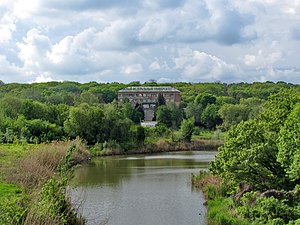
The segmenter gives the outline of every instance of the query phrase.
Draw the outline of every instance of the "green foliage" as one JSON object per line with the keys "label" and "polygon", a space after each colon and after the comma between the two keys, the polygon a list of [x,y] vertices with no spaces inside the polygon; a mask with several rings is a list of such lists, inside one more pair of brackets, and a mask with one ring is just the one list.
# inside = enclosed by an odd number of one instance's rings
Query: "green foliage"
{"label": "green foliage", "polygon": [[137,104],[134,109],[131,104],[132,103],[126,102],[123,105],[122,103],[121,112],[122,112],[124,117],[127,118],[131,119],[135,124],[139,124],[144,118],[144,111],[141,104]]}
{"label": "green foliage", "polygon": [[219,115],[218,114],[218,109],[216,105],[214,104],[208,104],[204,110],[201,115],[201,123],[208,129],[213,130],[217,127],[216,126],[222,123],[222,121]]}
{"label": "green foliage", "polygon": [[[35,83],[31,84],[1,84],[0,89],[0,142],[9,143],[16,142],[49,142],[59,134],[64,138],[74,138],[78,136],[88,139],[89,143],[101,142],[114,140],[124,143],[134,136],[130,130],[130,121],[121,122],[127,118],[138,124],[144,119],[144,113],[141,106],[135,106],[134,109],[125,106],[120,109],[116,105],[117,91],[130,85],[155,86],[166,85],[175,86],[181,91],[182,101],[181,107],[186,107],[186,118],[195,117],[195,124],[201,128],[214,129],[221,122],[219,116],[224,120],[220,128],[227,130],[241,121],[256,118],[261,109],[261,104],[270,94],[274,94],[267,104],[261,117],[268,129],[277,131],[278,125],[282,126],[286,117],[285,110],[289,111],[289,104],[292,108],[298,97],[294,98],[288,93],[299,91],[299,85],[294,85],[281,82],[275,83],[269,82],[248,84],[244,83],[233,84],[209,83],[185,83],[179,82],[171,84],[158,84],[154,82],[141,84],[134,82],[130,84],[112,83],[103,83],[91,82],[83,84],[75,82],[66,81],[62,82]],[[183,117],[183,110],[169,103],[157,120],[174,130],[179,128]],[[80,124],[79,120],[75,118],[74,111],[78,111],[77,116],[84,111],[81,104],[89,104],[88,111],[92,111],[89,106],[97,107],[104,113],[112,108],[112,115],[102,118],[102,127],[99,126],[97,118],[87,123],[92,127],[85,126],[85,120]],[[292,90],[286,90],[286,94],[276,94],[283,88]],[[39,127],[40,132],[35,132],[30,128]],[[121,125],[121,132],[116,129]],[[220,108],[218,116],[215,111]],[[103,103],[110,103],[104,107]],[[278,117],[281,122],[277,124]],[[33,133],[41,134],[37,136]],[[273,120],[269,118],[277,118]]]}
{"label": "green foliage", "polygon": [[246,220],[239,218],[235,216],[233,210],[234,204],[231,198],[229,197],[218,197],[211,200],[208,203],[208,210],[207,219],[209,224],[224,225],[250,225],[251,223]]}
{"label": "green foliage", "polygon": [[195,124],[195,121],[193,117],[192,118],[186,119],[182,121],[181,128],[182,136],[183,140],[190,142],[192,137],[193,131],[195,127],[194,122]]}
{"label": "green foliage", "polygon": [[285,169],[285,171],[291,180],[296,181],[300,180],[300,137],[300,104],[298,103],[294,108],[285,121],[284,124],[279,133],[279,141],[278,146],[279,150],[278,155],[278,160],[282,165]]}
{"label": "green foliage", "polygon": [[261,115],[261,120],[265,122],[266,128],[267,129],[275,133],[278,133],[281,127],[283,126],[286,119],[290,113],[293,108],[295,104],[300,102],[300,96],[299,92],[295,89],[288,89],[281,91],[282,92],[270,96],[264,107],[263,111]]}
{"label": "green foliage", "polygon": [[163,137],[168,136],[171,132],[170,130],[166,125],[162,124],[158,124],[154,129],[154,131],[157,137]]}
{"label": "green foliage", "polygon": [[199,104],[203,107],[201,108],[206,108],[208,104],[216,104],[216,97],[214,95],[210,94],[200,93],[202,94],[198,94],[195,99],[195,103]]}
{"label": "green foliage", "polygon": [[9,117],[14,119],[17,118],[17,117],[21,110],[22,104],[23,104],[22,99],[18,98],[14,96],[10,96],[8,95],[1,99],[0,100],[0,110],[2,115],[6,117]]}
{"label": "green foliage", "polygon": [[1,198],[0,205],[0,224],[3,225],[12,225],[10,224],[18,225],[22,225],[26,217],[28,210],[29,209],[25,206],[26,198],[18,195],[14,196],[9,196],[5,198]]}
{"label": "green foliage", "polygon": [[219,175],[226,181],[230,181],[238,183],[245,182],[258,189],[259,190],[266,190],[270,188],[282,188],[285,184],[285,177],[281,165],[276,161],[277,147],[271,140],[269,140],[262,126],[264,125],[255,120],[249,120],[251,121],[242,122],[232,129],[228,131],[226,141],[223,146],[219,148],[219,152],[215,159],[211,164],[210,170],[215,174]]}
{"label": "green foliage", "polygon": [[[249,220],[254,224],[297,224],[300,216],[300,196],[299,188],[300,172],[299,168],[300,158],[300,125],[299,121],[300,115],[300,93],[295,89],[289,89],[270,96],[269,100],[265,103],[261,115],[254,117],[258,118],[254,120],[243,121],[228,131],[225,144],[219,149],[219,153],[211,164],[210,170],[214,173],[222,177],[224,182],[230,183],[234,187],[241,183],[249,184],[253,192],[246,193],[237,204],[239,215]],[[246,106],[261,106],[261,101],[253,98],[239,101]]]}
{"label": "green foliage", "polygon": [[25,117],[25,118],[29,120],[34,119],[43,119],[47,120],[47,110],[46,105],[43,104],[39,102],[30,100],[25,100],[22,105],[21,112]]}
{"label": "green foliage", "polygon": [[136,129],[136,139],[139,144],[143,144],[145,139],[145,129],[141,126],[137,126]]}
{"label": "green foliage", "polygon": [[103,131],[103,121],[104,113],[99,107],[91,106],[87,104],[81,104],[80,106],[71,108],[69,116],[67,120],[65,121],[64,126],[65,131],[72,137],[74,138],[78,136],[84,139],[90,143],[95,143],[103,140],[100,135]]}
{"label": "green foliage", "polygon": [[90,105],[92,105],[99,104],[99,100],[97,96],[93,93],[90,91],[85,91],[81,93],[79,98],[77,102],[79,104],[86,103]]}
{"label": "green foliage", "polygon": [[26,130],[23,130],[23,137],[31,143],[38,143],[47,142],[55,140],[60,140],[63,135],[62,128],[50,123],[49,122],[38,119],[33,119],[35,120],[30,120],[26,122]]}
{"label": "green foliage", "polygon": [[282,225],[298,219],[300,216],[300,206],[295,207],[288,204],[287,200],[281,200],[277,199],[272,196],[268,198],[258,196],[258,192],[248,192],[242,197],[239,205],[237,208],[237,210],[241,216],[250,220],[254,224],[282,224]]}
{"label": "green foliage", "polygon": [[223,183],[221,181],[218,177],[214,176],[210,173],[201,171],[199,174],[195,175],[193,173],[192,180],[193,186],[196,187],[201,188],[207,200],[207,206],[208,210],[207,215],[207,220],[208,224],[217,225],[229,224],[232,225],[247,225],[252,223],[242,218],[236,217],[236,212],[234,208],[235,204],[231,197],[227,194],[229,187]]}
{"label": "green foliage", "polygon": [[164,124],[168,127],[172,127],[172,113],[170,109],[165,105],[162,105],[158,107],[156,113],[156,119],[159,125],[160,124]]}
{"label": "green foliage", "polygon": [[249,114],[250,108],[244,105],[238,104],[239,105],[228,104],[224,104],[219,110],[219,114],[223,121],[222,128],[226,130],[227,130],[232,126],[236,125],[242,121],[244,121],[248,120],[248,116]]}
{"label": "green foliage", "polygon": [[159,106],[166,105],[166,101],[163,95],[164,94],[160,94],[158,95],[157,104],[158,108]]}
{"label": "green foliage", "polygon": [[156,113],[156,119],[158,123],[159,124],[163,124],[170,128],[172,128],[174,129],[179,127],[181,123],[183,117],[183,113],[181,109],[179,108],[174,104],[170,104],[166,105],[163,105],[158,107]]}
{"label": "green foliage", "polygon": [[194,117],[195,119],[195,123],[198,125],[202,124],[201,123],[201,115],[204,109],[202,105],[197,103],[192,102],[188,104],[186,110],[186,117],[189,118]]}

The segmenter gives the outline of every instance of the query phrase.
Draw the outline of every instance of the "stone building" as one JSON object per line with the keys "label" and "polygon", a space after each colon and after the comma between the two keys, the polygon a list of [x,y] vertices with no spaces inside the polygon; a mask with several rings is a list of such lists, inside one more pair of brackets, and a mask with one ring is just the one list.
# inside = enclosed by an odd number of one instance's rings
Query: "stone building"
{"label": "stone building", "polygon": [[142,104],[143,108],[145,112],[145,120],[147,121],[151,121],[154,114],[154,112],[158,99],[160,93],[164,98],[167,104],[174,102],[178,107],[180,104],[181,99],[180,95],[180,91],[174,87],[168,86],[135,86],[133,87],[128,87],[119,91],[118,94],[118,101],[119,105],[122,105],[126,98],[134,107],[137,103]]}

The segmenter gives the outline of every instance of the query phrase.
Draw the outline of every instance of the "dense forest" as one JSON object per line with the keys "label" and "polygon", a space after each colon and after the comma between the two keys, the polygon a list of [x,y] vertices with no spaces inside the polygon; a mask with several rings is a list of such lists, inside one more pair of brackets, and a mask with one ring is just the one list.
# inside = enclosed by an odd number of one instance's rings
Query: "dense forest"
{"label": "dense forest", "polygon": [[[138,81],[127,84],[117,83],[101,83],[93,82],[81,84],[76,82],[65,81],[57,82],[22,84],[12,83],[8,84],[0,83],[0,143],[38,143],[69,139],[79,137],[91,144],[110,142],[119,143],[123,149],[134,148],[148,136],[156,133],[159,137],[163,133],[170,133],[170,129],[175,130],[180,129],[182,123],[186,124],[181,129],[188,134],[192,129],[198,133],[202,130],[218,130],[226,131],[232,126],[246,120],[256,118],[262,110],[262,106],[270,94],[278,93],[282,89],[300,89],[299,85],[282,82],[269,82],[248,84],[244,83],[231,84],[211,83],[176,83],[158,84],[154,82],[149,82],[142,84]],[[143,117],[143,110],[139,107],[132,107],[128,102],[118,107],[117,100],[117,91],[129,86],[142,86],[174,86],[181,91],[182,102],[179,108],[174,105],[158,105],[156,112],[156,118],[159,124],[154,132],[140,128],[139,124]],[[191,120],[195,127],[187,128]],[[190,140],[190,135],[183,135],[185,139]]]}

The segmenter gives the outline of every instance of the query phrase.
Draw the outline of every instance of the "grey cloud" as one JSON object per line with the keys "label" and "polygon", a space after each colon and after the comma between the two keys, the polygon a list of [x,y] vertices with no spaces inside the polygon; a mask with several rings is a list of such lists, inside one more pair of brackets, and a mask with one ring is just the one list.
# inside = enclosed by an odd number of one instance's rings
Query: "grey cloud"
{"label": "grey cloud", "polygon": [[[254,20],[254,16],[249,14],[242,14],[233,9],[228,9],[229,5],[213,4],[208,5],[208,3],[204,1],[196,1],[190,0],[185,3],[185,5],[180,8],[167,11],[162,11],[159,18],[155,17],[155,14],[146,21],[143,27],[139,30],[138,41],[148,43],[156,43],[162,41],[167,41],[175,43],[180,42],[190,43],[191,42],[200,42],[214,40],[223,45],[231,45],[257,39],[255,31],[247,30],[248,26],[253,24]],[[225,0],[223,4],[228,4]]]}
{"label": "grey cloud", "polygon": [[241,15],[239,12],[231,10],[229,11],[224,11],[222,16],[220,18],[216,25],[217,29],[217,31],[215,35],[215,39],[220,43],[227,45],[231,45],[233,44],[240,43],[251,40],[256,39],[256,33],[249,34],[243,33],[244,28],[252,24],[254,20],[253,16],[249,15]]}
{"label": "grey cloud", "polygon": [[295,40],[300,40],[300,23],[299,25],[294,27],[293,29],[292,27],[291,34],[292,38]]}
{"label": "grey cloud", "polygon": [[160,9],[176,8],[182,6],[185,2],[187,0],[145,0],[144,2],[143,0],[143,5],[145,8]]}
{"label": "grey cloud", "polygon": [[43,1],[43,6],[58,10],[71,10],[75,11],[94,10],[99,10],[112,8],[116,7],[117,8],[122,8],[126,7],[127,9],[134,8],[138,8],[142,2],[138,0],[67,0],[63,1],[59,0],[46,0],[48,1]]}
{"label": "grey cloud", "polygon": [[[20,81],[27,80],[31,81],[42,75],[61,80],[78,80],[82,82],[94,79],[98,81],[117,81],[126,82],[132,80],[146,81],[150,79],[178,81],[213,81],[220,80],[225,82],[282,79],[299,81],[297,70],[287,68],[297,65],[298,46],[296,41],[287,42],[287,35],[295,40],[300,40],[300,31],[297,25],[290,22],[294,20],[293,15],[287,14],[278,21],[282,7],[272,7],[272,5],[282,5],[279,0],[270,1],[266,4],[256,0],[245,3],[232,0],[102,0],[36,0],[37,4],[22,10],[23,0],[19,7],[22,15],[18,16],[18,12],[10,12],[14,7],[0,6],[0,11],[15,16],[10,18],[15,25],[11,40],[0,47],[0,55],[4,55],[5,59],[0,60],[0,79],[8,82],[9,78],[3,79],[4,73],[15,74],[14,79],[19,76]],[[273,51],[271,46],[272,40],[276,40],[280,46],[279,50],[284,49],[285,54],[280,55]],[[259,66],[258,62],[275,59],[278,55],[278,60],[268,66]],[[283,66],[287,66],[286,70],[273,69],[272,66],[279,63]],[[190,49],[190,53],[179,55],[177,51],[185,48]],[[263,11],[257,8],[257,3],[269,10]],[[259,58],[255,54],[261,51],[266,53]],[[290,33],[277,33],[282,29],[290,31]],[[270,20],[278,23],[270,24]],[[174,60],[177,59],[177,68]],[[245,64],[243,59],[247,59]]]}

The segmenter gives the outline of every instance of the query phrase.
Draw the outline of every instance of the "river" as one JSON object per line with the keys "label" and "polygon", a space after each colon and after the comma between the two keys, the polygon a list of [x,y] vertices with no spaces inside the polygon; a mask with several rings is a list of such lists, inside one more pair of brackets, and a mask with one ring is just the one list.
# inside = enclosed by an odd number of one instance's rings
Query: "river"
{"label": "river", "polygon": [[77,206],[79,211],[87,220],[88,225],[184,225],[202,225],[206,224],[206,209],[203,205],[204,199],[202,192],[198,190],[193,189],[191,182],[192,173],[199,173],[200,170],[207,170],[208,164],[214,157],[217,152],[207,151],[195,151],[193,152],[179,152],[163,153],[152,155],[141,155],[108,157],[94,158],[89,164],[83,165],[75,170],[74,176],[71,189],[71,201]]}

